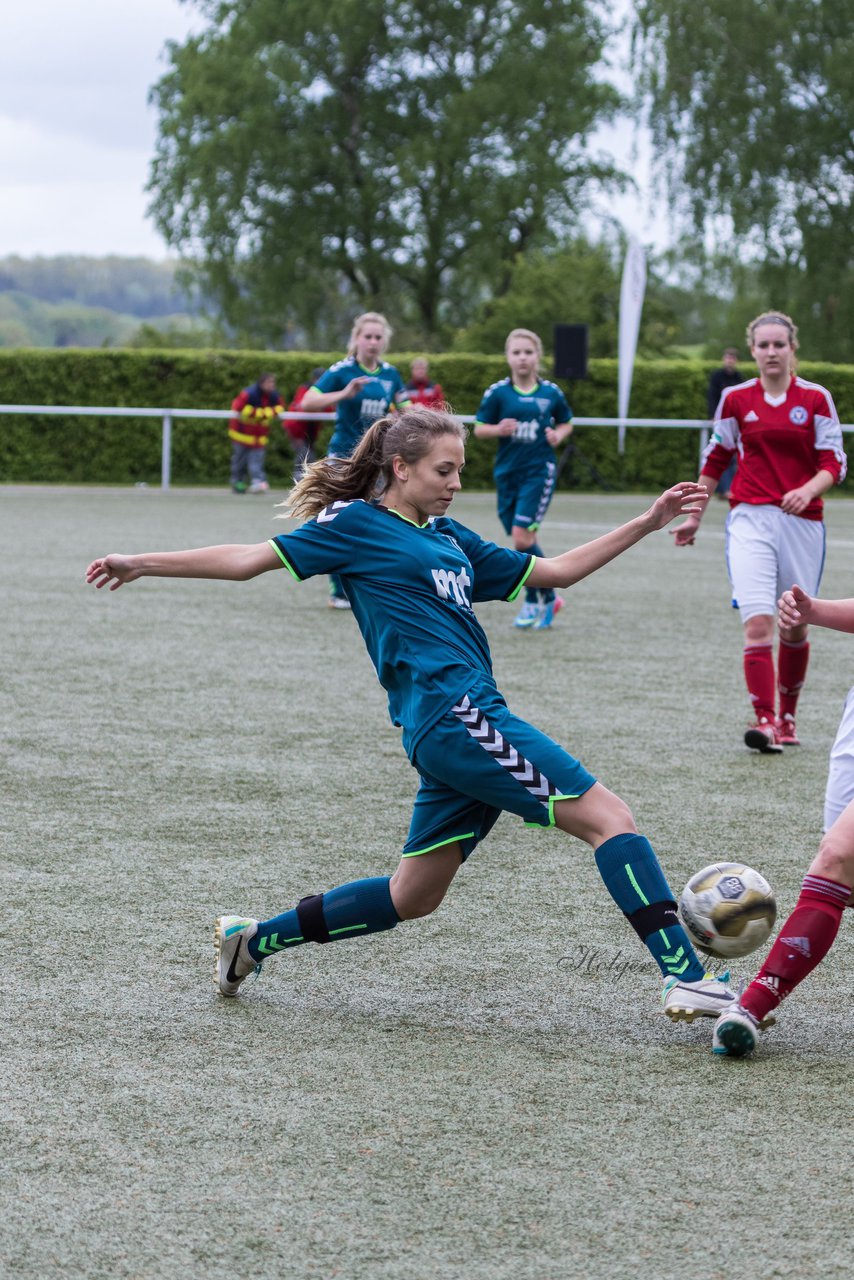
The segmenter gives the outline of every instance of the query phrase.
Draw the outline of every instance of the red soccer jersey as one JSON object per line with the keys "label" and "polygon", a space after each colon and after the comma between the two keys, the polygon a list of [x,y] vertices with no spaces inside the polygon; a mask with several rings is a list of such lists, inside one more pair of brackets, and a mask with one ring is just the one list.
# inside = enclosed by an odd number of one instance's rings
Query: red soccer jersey
{"label": "red soccer jersey", "polygon": [[[701,473],[718,480],[737,451],[738,466],[731,490],[731,506],[740,503],[781,505],[784,494],[813,478],[819,470],[827,470],[838,484],[846,477],[846,461],[838,416],[830,394],[821,386],[793,376],[786,394],[775,399],[767,396],[758,377],[725,390],[718,405],[712,439],[703,457]],[[816,497],[801,514],[805,519],[822,520],[823,501]]]}

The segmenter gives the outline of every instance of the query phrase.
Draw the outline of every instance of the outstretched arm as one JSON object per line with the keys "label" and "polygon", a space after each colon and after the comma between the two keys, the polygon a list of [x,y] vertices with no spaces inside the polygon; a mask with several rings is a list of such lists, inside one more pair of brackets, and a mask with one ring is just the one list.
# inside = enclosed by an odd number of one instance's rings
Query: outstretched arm
{"label": "outstretched arm", "polygon": [[234,544],[208,547],[183,551],[145,553],[134,555],[111,554],[93,561],[86,570],[86,581],[100,589],[107,585],[111,591],[142,576],[193,578],[245,581],[265,572],[282,567],[282,562],[268,542],[254,544]]}
{"label": "outstretched arm", "polygon": [[[685,521],[668,532],[674,537],[674,546],[681,546],[693,545],[706,506],[702,503],[698,512],[687,514]],[[699,478],[699,484],[705,489],[707,499],[717,490],[718,479],[702,473]]]}
{"label": "outstretched arm", "polygon": [[537,558],[534,567],[526,580],[526,586],[539,587],[568,587],[588,576],[621,554],[650,533],[661,528],[677,516],[701,512],[708,495],[704,486],[694,482],[684,482],[666,490],[644,514],[593,541],[555,557]]}
{"label": "outstretched arm", "polygon": [[822,600],[810,596],[795,584],[790,590],[785,591],[778,602],[781,626],[791,628],[808,624],[850,633],[854,633],[854,599]]}

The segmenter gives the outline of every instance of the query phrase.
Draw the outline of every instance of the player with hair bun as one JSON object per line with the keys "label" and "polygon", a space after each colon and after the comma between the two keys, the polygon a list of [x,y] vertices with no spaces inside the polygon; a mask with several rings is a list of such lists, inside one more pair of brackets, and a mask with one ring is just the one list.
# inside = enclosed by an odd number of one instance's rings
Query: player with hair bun
{"label": "player with hair bun", "polygon": [[[330,458],[348,458],[369,426],[396,406],[406,405],[402,377],[397,368],[381,359],[392,337],[392,329],[384,315],[367,311],[356,318],[352,327],[347,356],[331,366],[304,395],[301,406],[319,412],[335,408],[336,419],[326,456]],[[333,575],[330,580],[329,607],[349,610],[350,604],[337,576]]]}
{"label": "player with hair bun", "polygon": [[[723,391],[715,417],[714,432],[701,464],[700,482],[711,496],[734,455],[738,457],[726,530],[726,553],[734,604],[739,609],[744,633],[744,676],[753,708],[753,721],[743,737],[747,746],[764,754],[779,754],[785,746],[800,745],[795,720],[798,698],[806,676],[809,653],[806,622],[792,626],[780,619],[776,673],[773,650],[777,596],[794,582],[800,582],[811,595],[818,591],[826,552],[822,495],[845,478],[846,462],[838,416],[829,391],[796,375],[797,328],[789,316],[772,310],[756,317],[747,327],[747,341],[760,375]],[[700,509],[671,531],[677,546],[693,545],[703,513]]]}
{"label": "player with hair bun", "polygon": [[296,583],[318,574],[340,573],[407,755],[421,778],[409,833],[395,874],[362,879],[307,897],[268,921],[226,914],[215,924],[216,982],[220,994],[231,997],[265,958],[309,942],[330,943],[390,930],[403,921],[428,915],[439,906],[456,873],[505,809],[538,828],[554,827],[589,844],[608,891],[665,976],[663,1012],[676,1021],[718,1015],[735,997],[722,981],[706,975],[675,912],[677,907],[650,843],[638,833],[630,809],[553,740],[510,712],[495,683],[487,639],[472,606],[480,600],[513,600],[528,581],[540,590],[574,585],[706,497],[693,481],[666,490],[643,515],[587,544],[550,559],[494,545],[447,515],[461,484],[466,429],[447,413],[419,408],[381,419],[370,427],[348,460],[317,461],[291,493],[289,512],[307,523],[267,542],[138,555],[107,555],[88,566],[87,581],[112,590],[143,575],[243,580],[280,568]]}
{"label": "player with hair bun", "polygon": [[[540,337],[528,329],[513,329],[505,341],[505,353],[511,375],[487,388],[477,413],[474,434],[480,438],[498,438],[498,449],[494,466],[499,518],[516,549],[543,556],[537,535],[552,497],[558,469],[554,449],[572,433],[571,411],[560,387],[539,377],[539,363],[544,353]],[[540,592],[530,586],[514,625],[521,630],[549,628],[563,603],[550,588]]]}

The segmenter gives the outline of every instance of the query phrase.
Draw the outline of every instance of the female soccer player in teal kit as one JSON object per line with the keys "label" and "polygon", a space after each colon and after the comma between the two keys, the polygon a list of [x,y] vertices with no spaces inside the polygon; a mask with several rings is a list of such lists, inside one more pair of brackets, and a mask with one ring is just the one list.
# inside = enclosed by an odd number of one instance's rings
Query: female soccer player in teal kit
{"label": "female soccer player in teal kit", "polygon": [[[392,336],[392,329],[384,316],[375,312],[365,312],[353,322],[347,357],[331,366],[306,393],[302,402],[316,411],[335,409],[336,419],[326,456],[330,458],[348,458],[368,427],[396,405],[405,403],[402,378],[397,368],[381,359]],[[350,603],[338,575],[331,575],[329,606],[336,609],[349,609]]]}
{"label": "female soccer player in teal kit", "polygon": [[220,994],[230,997],[265,958],[308,942],[327,943],[387,930],[437,909],[458,869],[506,809],[532,825],[557,828],[590,844],[607,888],[657,962],[665,980],[663,1010],[675,1020],[718,1015],[735,997],[719,980],[707,978],[676,915],[675,902],[649,842],[637,832],[631,810],[554,741],[510,712],[494,681],[488,642],[472,608],[477,600],[514,599],[526,582],[542,589],[571,586],[680,514],[693,510],[702,490],[690,482],[663,492],[646,513],[594,541],[550,559],[496,546],[447,516],[464,468],[465,427],[448,414],[420,408],[378,420],[366,433],[349,460],[317,463],[291,493],[290,514],[307,519],[300,528],[259,544],[218,546],[177,552],[105,556],[88,566],[87,582],[115,589],[142,576],[245,580],[281,568],[297,583],[317,574],[340,573],[405,749],[421,777],[409,833],[394,875],[360,880],[308,897],[266,922],[227,914],[215,923],[216,981]]}
{"label": "female soccer player in teal kit", "polygon": [[[516,549],[540,556],[544,555],[537,538],[554,490],[558,471],[554,449],[572,433],[571,410],[559,386],[539,376],[539,363],[544,351],[539,336],[526,329],[513,329],[506,339],[505,352],[511,375],[493,384],[484,394],[477,414],[474,432],[480,438],[498,438],[498,449],[494,466],[499,518]],[[525,601],[513,624],[520,629],[542,629],[550,627],[563,602],[550,587],[539,591],[528,582]]]}

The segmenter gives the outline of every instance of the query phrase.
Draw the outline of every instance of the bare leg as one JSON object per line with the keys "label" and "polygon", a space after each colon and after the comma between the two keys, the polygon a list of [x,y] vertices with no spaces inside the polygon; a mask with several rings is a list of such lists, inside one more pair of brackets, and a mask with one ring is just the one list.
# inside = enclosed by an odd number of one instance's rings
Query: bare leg
{"label": "bare leg", "polygon": [[397,869],[391,878],[390,887],[393,905],[401,920],[413,919],[425,916],[436,910],[443,900],[452,880],[462,864],[461,846],[455,842],[428,853],[402,858]]}

